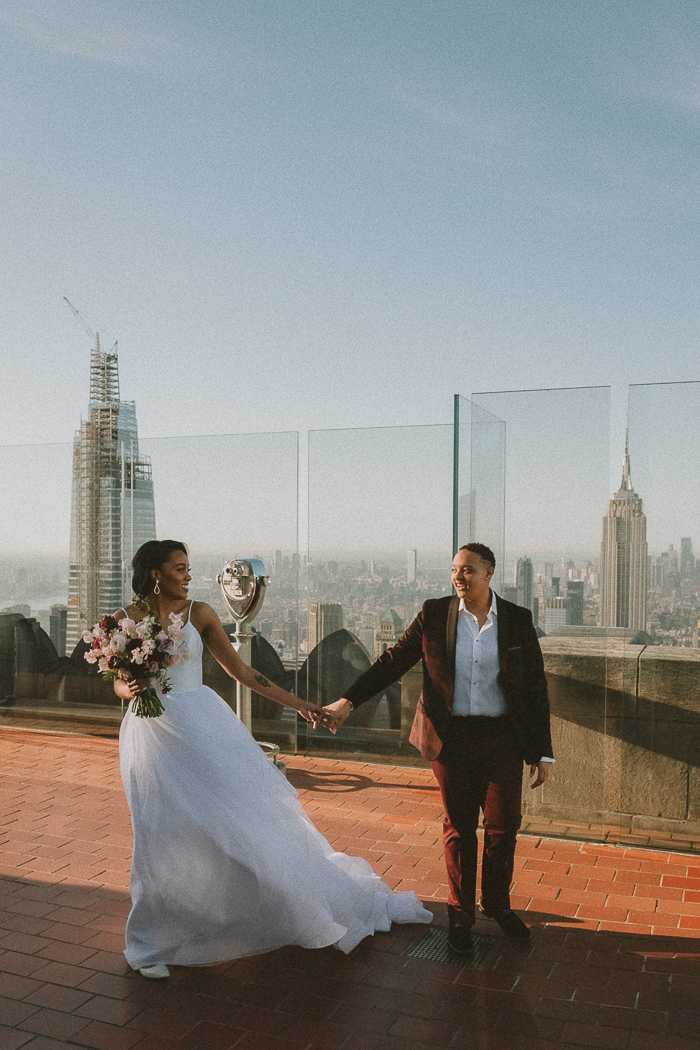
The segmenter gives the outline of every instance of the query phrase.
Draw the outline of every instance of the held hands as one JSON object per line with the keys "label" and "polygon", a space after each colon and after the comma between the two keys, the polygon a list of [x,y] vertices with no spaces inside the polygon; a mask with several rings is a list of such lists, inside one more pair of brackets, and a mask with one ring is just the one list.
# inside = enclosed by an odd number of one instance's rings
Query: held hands
{"label": "held hands", "polygon": [[530,786],[533,789],[545,783],[551,769],[552,763],[544,761],[540,761],[539,763],[530,765],[530,776],[533,777],[537,774],[536,778]]}
{"label": "held hands", "polygon": [[322,717],[318,721],[314,723],[314,729],[319,724],[328,729],[334,734],[347,718],[353,708],[351,703],[347,700],[342,698],[337,701],[324,707],[321,712]]}
{"label": "held hands", "polygon": [[319,723],[324,724],[324,720],[325,716],[324,709],[308,701],[300,700],[297,709],[298,713],[306,720],[313,723],[314,729]]}

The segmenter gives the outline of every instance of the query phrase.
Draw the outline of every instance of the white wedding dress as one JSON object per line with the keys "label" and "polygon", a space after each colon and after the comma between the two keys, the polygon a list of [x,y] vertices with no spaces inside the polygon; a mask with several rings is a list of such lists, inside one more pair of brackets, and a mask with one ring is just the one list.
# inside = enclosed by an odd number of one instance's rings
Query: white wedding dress
{"label": "white wedding dress", "polygon": [[134,969],[155,964],[204,965],[266,952],[291,943],[314,949],[334,944],[347,953],[368,934],[389,929],[392,922],[427,923],[433,918],[412,892],[393,893],[373,872],[367,861],[335,852],[303,812],[296,791],[268,759],[228,705],[214,691],[202,684],[202,640],[190,622],[185,625],[187,656],[168,671],[173,691],[163,697],[165,712],[160,718],[138,718],[128,709],[119,732],[121,773],[131,814],[134,840],[130,883],[132,907],[126,926],[126,959]]}

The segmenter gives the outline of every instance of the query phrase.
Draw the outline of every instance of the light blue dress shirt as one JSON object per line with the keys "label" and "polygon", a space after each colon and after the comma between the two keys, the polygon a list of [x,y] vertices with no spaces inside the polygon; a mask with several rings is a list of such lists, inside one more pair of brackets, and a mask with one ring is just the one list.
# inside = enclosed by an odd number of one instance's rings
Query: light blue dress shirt
{"label": "light blue dress shirt", "polygon": [[[497,680],[499,672],[497,610],[496,595],[491,591],[491,605],[484,625],[479,629],[477,617],[468,610],[463,599],[460,600],[456,636],[455,683],[452,716],[473,716],[498,717],[507,714],[507,701]],[[554,764],[554,758],[542,756],[541,760]]]}
{"label": "light blue dress shirt", "polygon": [[507,714],[507,701],[497,680],[499,672],[497,612],[496,599],[492,591],[491,605],[485,622],[480,630],[476,616],[467,609],[464,600],[460,600],[456,636],[455,686],[452,716],[476,716],[497,717]]}

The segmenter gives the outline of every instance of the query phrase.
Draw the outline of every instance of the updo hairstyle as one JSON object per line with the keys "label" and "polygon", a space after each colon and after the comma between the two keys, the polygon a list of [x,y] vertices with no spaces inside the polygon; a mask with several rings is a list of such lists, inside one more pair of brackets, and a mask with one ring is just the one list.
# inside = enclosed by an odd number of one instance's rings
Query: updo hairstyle
{"label": "updo hairstyle", "polygon": [[151,593],[154,587],[154,581],[151,575],[152,570],[160,570],[169,559],[174,551],[179,550],[188,556],[188,548],[182,541],[168,540],[151,540],[143,544],[136,552],[132,561],[132,586],[134,594],[138,597],[145,598]]}

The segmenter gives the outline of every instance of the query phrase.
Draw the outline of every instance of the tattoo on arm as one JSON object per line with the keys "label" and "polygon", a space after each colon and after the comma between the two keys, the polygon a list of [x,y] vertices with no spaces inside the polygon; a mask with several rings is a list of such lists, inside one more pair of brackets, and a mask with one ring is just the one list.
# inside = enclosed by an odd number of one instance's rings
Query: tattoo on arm
{"label": "tattoo on arm", "polygon": [[255,674],[255,680],[258,684],[264,688],[269,688],[271,684],[266,677],[260,674]]}

